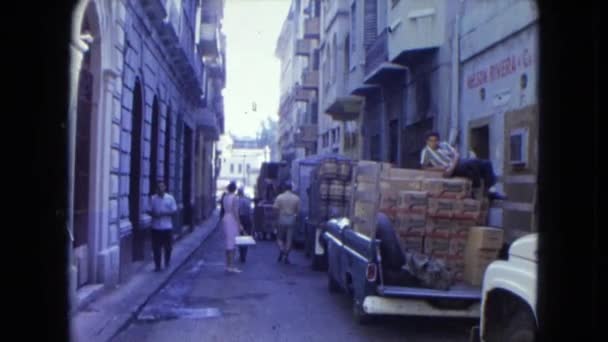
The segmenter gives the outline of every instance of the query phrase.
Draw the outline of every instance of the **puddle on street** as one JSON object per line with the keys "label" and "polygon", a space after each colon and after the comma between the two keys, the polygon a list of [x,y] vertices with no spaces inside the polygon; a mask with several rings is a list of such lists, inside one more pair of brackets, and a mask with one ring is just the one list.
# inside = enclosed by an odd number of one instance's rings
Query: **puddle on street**
{"label": "puddle on street", "polygon": [[138,316],[138,322],[151,323],[159,321],[166,321],[180,319],[202,319],[219,317],[223,316],[218,308],[209,307],[205,308],[175,308],[158,312],[151,312],[143,313]]}

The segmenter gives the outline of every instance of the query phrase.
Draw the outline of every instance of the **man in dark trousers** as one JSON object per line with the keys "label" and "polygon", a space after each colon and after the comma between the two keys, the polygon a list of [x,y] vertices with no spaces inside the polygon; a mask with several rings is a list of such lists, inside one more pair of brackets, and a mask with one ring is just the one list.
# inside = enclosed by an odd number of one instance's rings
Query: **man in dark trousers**
{"label": "man in dark trousers", "polygon": [[496,183],[496,176],[490,161],[475,158],[471,159],[461,158],[458,152],[450,145],[446,142],[440,142],[440,135],[436,132],[430,132],[426,134],[426,144],[421,153],[421,168],[442,171],[445,177],[462,177],[470,179],[474,188],[479,188],[483,179],[484,193],[487,193],[490,200],[506,200],[506,196],[493,190],[493,188]]}
{"label": "man in dark trousers", "polygon": [[[244,193],[243,188],[239,188],[238,193],[239,214],[240,220],[246,235],[252,235],[252,215],[251,208],[252,202]],[[239,246],[239,250],[240,260],[244,264],[246,261],[247,253],[248,249],[247,246]]]}
{"label": "man in dark trousers", "polygon": [[164,254],[165,268],[169,268],[172,249],[173,235],[172,237],[173,226],[172,219],[177,211],[177,206],[174,197],[166,192],[166,186],[162,180],[158,182],[157,193],[151,197],[149,213],[152,217],[152,224],[151,235],[156,273],[161,270],[161,250],[164,250]]}

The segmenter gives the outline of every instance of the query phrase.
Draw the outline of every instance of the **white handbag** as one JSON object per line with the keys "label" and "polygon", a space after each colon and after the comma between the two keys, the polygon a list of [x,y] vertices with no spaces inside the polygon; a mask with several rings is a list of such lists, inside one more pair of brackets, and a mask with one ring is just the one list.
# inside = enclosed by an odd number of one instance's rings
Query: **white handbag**
{"label": "white handbag", "polygon": [[252,236],[248,235],[243,235],[245,236],[237,236],[235,239],[235,244],[238,246],[248,246],[255,245],[256,243]]}

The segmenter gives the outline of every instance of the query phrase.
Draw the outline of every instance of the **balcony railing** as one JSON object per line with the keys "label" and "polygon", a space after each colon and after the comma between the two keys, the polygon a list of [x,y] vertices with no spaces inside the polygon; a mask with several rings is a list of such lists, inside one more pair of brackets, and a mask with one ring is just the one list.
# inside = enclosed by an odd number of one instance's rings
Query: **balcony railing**
{"label": "balcony railing", "polygon": [[310,124],[304,124],[299,126],[294,136],[295,143],[299,145],[306,145],[315,143],[317,140],[318,130],[318,126]]}
{"label": "balcony railing", "polygon": [[369,47],[366,52],[365,70],[365,74],[368,75],[381,65],[384,62],[388,61],[388,33],[386,28],[376,39]]}
{"label": "balcony railing", "polygon": [[310,40],[308,39],[298,39],[296,42],[295,51],[295,55],[300,56],[308,57],[311,55],[312,51],[312,44]]}
{"label": "balcony railing", "polygon": [[305,25],[304,32],[304,38],[309,39],[320,39],[321,24],[320,19],[319,17],[315,17],[313,18],[309,18],[305,20],[304,25]]}
{"label": "balcony railing", "polygon": [[200,35],[199,50],[202,56],[211,57],[216,57],[220,54],[219,47],[219,29],[216,23],[201,23],[200,28]]}

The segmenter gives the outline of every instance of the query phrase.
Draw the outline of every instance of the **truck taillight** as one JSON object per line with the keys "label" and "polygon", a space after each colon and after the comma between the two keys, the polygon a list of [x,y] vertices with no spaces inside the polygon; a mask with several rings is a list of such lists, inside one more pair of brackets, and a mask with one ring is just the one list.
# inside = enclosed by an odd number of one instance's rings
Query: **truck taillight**
{"label": "truck taillight", "polygon": [[372,263],[371,263],[367,265],[367,273],[366,271],[367,280],[371,282],[375,282],[377,277],[377,268],[376,264]]}

